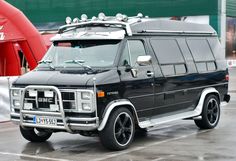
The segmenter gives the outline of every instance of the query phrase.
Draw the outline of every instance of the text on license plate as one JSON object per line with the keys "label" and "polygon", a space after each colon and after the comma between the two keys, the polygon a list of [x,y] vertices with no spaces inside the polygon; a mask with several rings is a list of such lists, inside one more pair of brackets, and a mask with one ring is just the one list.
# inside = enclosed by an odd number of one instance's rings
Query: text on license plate
{"label": "text on license plate", "polygon": [[56,118],[48,117],[42,117],[34,116],[33,120],[34,124],[47,125],[57,125],[57,119]]}

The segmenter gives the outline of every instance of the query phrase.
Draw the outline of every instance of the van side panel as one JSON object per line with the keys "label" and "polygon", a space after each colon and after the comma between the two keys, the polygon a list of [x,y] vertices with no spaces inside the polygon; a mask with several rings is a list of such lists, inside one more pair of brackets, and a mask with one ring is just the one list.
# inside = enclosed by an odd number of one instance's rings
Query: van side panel
{"label": "van side panel", "polygon": [[[155,78],[155,93],[154,108],[150,110],[147,114],[154,115],[164,115],[162,116],[178,113],[185,111],[193,110],[196,106],[199,98],[203,90],[208,87],[213,87],[217,89],[221,95],[221,101],[228,90],[228,82],[224,79],[227,73],[224,55],[222,51],[217,37],[186,37],[160,36],[150,37],[150,45],[151,49],[155,54],[164,77],[161,79],[164,90],[164,95],[161,101],[164,104],[160,105],[160,98],[159,96],[163,93],[158,93],[156,89],[159,83],[158,77]],[[167,45],[163,44],[158,46],[158,43],[154,43],[152,44],[151,40],[156,40],[176,40],[180,50],[183,55],[184,59],[184,64],[186,67],[186,73],[182,74],[176,73],[176,65],[183,64],[178,62],[176,63],[162,64],[159,59],[158,54],[166,54],[163,51],[163,45],[166,48],[170,48],[170,45],[168,41],[166,41]],[[206,56],[205,60],[199,60],[192,55],[198,52],[203,52],[205,51],[213,54],[208,56],[207,53],[201,53]],[[198,47],[193,45],[200,42],[203,47],[203,49],[198,50]],[[164,75],[167,69],[169,75]],[[167,68],[163,68],[163,66],[167,66],[167,65],[171,67]],[[188,44],[187,40],[191,43]],[[163,53],[157,53],[161,51]],[[177,51],[173,51],[173,53]],[[193,40],[192,42],[189,41]]]}

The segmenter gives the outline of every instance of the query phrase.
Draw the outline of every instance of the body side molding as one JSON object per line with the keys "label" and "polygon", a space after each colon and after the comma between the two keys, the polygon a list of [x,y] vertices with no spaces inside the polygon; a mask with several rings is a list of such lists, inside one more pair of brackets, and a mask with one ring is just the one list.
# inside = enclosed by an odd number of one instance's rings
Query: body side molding
{"label": "body side molding", "polygon": [[201,115],[205,98],[207,95],[213,93],[218,95],[218,97],[220,97],[219,93],[215,88],[211,87],[209,88],[207,88],[202,91],[199,101],[195,109],[195,110],[182,113],[169,116],[160,118],[154,118],[141,122],[139,122],[139,126],[142,128],[146,128],[152,126],[154,126],[165,123],[178,120],[190,118],[197,117]]}
{"label": "body side molding", "polygon": [[199,101],[195,109],[196,110],[186,112],[184,113],[173,115],[161,118],[155,118],[140,122],[139,121],[138,116],[136,110],[134,106],[129,100],[123,99],[113,101],[108,104],[105,110],[102,121],[98,128],[98,131],[102,131],[105,126],[108,120],[110,114],[114,108],[124,105],[124,106],[128,106],[132,107],[133,112],[135,113],[135,117],[137,118],[138,124],[141,128],[146,128],[152,126],[169,122],[182,119],[190,118],[199,116],[201,114],[205,98],[208,94],[213,93],[218,95],[218,97],[220,97],[219,93],[215,88],[211,87],[209,88],[207,88],[202,91]]}

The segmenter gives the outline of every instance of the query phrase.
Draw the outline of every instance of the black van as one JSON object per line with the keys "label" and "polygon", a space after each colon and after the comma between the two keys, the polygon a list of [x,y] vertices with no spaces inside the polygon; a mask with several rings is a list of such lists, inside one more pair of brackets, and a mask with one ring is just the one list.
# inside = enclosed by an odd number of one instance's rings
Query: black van
{"label": "black van", "polygon": [[229,102],[230,98],[228,94],[228,83],[229,77],[223,52],[216,33],[211,26],[167,20],[152,19],[139,14],[132,18],[118,13],[116,17],[107,17],[101,13],[98,18],[94,17],[89,21],[86,15],[82,15],[80,20],[76,17],[72,23],[70,17],[66,20],[68,24],[60,28],[57,35],[52,39],[53,44],[35,70],[20,77],[13,83],[11,90],[11,120],[19,124],[21,133],[25,139],[34,142],[44,142],[55,132],[63,132],[76,133],[87,136],[98,135],[103,145],[111,150],[121,150],[126,148],[131,144],[136,130],[143,130],[164,123],[181,119],[193,119],[198,128],[207,129],[215,128],[220,118],[220,106],[222,102]]}

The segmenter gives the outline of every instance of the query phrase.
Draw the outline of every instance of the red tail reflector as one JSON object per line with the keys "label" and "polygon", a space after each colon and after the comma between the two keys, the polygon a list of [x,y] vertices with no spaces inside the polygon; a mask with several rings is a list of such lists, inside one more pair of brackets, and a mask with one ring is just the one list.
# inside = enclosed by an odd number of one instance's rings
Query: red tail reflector
{"label": "red tail reflector", "polygon": [[229,75],[228,73],[225,77],[225,80],[228,81],[229,81]]}

